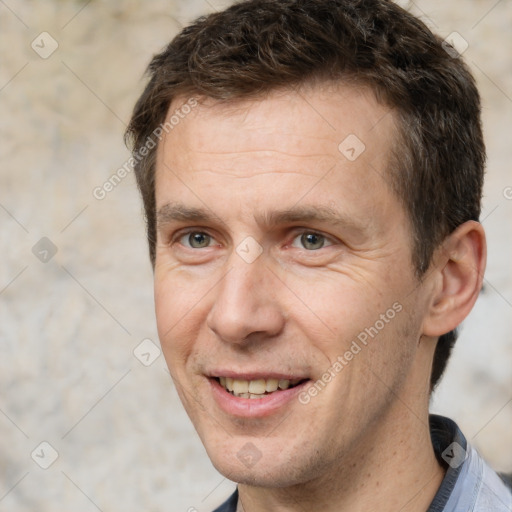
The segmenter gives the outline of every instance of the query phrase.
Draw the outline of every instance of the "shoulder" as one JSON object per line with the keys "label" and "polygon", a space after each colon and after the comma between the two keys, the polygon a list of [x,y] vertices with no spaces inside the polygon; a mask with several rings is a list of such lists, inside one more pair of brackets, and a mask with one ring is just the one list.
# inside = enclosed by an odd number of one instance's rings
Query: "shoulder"
{"label": "shoulder", "polygon": [[236,489],[234,493],[220,506],[213,511],[214,512],[236,512],[237,508],[238,498],[238,489]]}
{"label": "shoulder", "polygon": [[446,508],[447,511],[452,511],[493,512],[512,512],[512,493],[511,489],[507,487],[502,479],[489,466],[473,447],[468,445],[466,462],[465,460],[464,469],[461,473],[455,489],[451,496]]}
{"label": "shoulder", "polygon": [[505,484],[506,478],[500,478],[468,442],[455,422],[448,418],[431,414],[430,419],[430,427],[433,447],[440,464],[446,468],[445,477],[428,511],[429,512],[512,512],[512,490]]}

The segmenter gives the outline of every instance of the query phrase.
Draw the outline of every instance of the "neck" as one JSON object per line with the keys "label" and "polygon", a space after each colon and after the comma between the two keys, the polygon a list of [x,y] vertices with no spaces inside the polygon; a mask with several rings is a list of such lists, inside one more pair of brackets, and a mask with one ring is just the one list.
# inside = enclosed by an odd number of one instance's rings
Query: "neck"
{"label": "neck", "polygon": [[352,446],[349,452],[339,459],[334,467],[330,467],[317,479],[285,488],[260,488],[239,484],[239,500],[238,511],[251,512],[261,512],[271,510],[275,512],[290,512],[308,510],[363,512],[370,510],[412,512],[426,512],[444,476],[444,471],[438,463],[432,447],[428,419],[428,399],[418,411],[407,407],[402,399],[397,398],[388,411],[385,418],[379,418],[377,424],[371,428],[357,446]]}

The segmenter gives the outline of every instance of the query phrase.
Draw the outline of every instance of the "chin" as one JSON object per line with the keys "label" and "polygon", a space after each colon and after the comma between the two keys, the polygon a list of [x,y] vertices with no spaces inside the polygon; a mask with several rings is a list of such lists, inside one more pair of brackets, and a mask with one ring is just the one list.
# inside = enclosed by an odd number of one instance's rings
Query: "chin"
{"label": "chin", "polygon": [[[228,479],[238,483],[257,487],[278,488],[288,487],[303,483],[311,478],[312,474],[311,468],[303,467],[305,461],[300,461],[295,457],[291,457],[282,450],[285,440],[281,440],[277,443],[267,443],[266,447],[263,438],[246,438],[241,442],[230,438],[227,442],[230,446],[223,447],[219,444],[214,444],[211,448],[207,448],[208,455],[215,468]],[[256,444],[262,447],[262,451],[256,450]]]}
{"label": "chin", "polygon": [[218,464],[212,461],[217,470],[228,479],[237,483],[256,487],[277,488],[288,487],[300,483],[286,473],[290,468],[273,466],[267,467],[260,461],[259,467],[245,468],[231,464],[222,461]]}

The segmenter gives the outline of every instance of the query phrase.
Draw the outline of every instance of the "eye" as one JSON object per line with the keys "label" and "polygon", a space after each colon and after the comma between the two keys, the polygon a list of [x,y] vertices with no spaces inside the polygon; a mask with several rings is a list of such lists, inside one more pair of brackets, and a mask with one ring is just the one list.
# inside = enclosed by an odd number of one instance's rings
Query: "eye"
{"label": "eye", "polygon": [[327,246],[332,245],[331,241],[327,239],[327,237],[319,233],[313,232],[304,232],[295,237],[292,246],[305,248],[307,250],[317,250]]}
{"label": "eye", "polygon": [[193,232],[189,232],[184,234],[179,238],[179,242],[186,247],[194,249],[199,249],[208,247],[212,244],[213,240],[211,236],[206,233],[202,232],[195,231]]}

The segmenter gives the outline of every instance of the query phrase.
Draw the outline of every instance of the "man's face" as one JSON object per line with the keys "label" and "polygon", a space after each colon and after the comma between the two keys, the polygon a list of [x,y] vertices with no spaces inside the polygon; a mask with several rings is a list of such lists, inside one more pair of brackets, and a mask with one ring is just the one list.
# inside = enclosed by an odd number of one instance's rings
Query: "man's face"
{"label": "man's face", "polygon": [[[215,466],[232,480],[266,486],[286,486],[320,477],[341,461],[357,463],[379,438],[379,432],[394,422],[428,378],[429,364],[424,362],[425,371],[417,372],[422,321],[428,300],[424,288],[418,285],[411,262],[411,233],[406,214],[389,186],[387,167],[396,130],[393,115],[367,92],[339,86],[307,89],[301,92],[276,92],[263,99],[223,105],[210,99],[196,107],[174,127],[159,146],[156,175],[157,239],[155,274],[155,295],[158,330],[165,357],[180,397]],[[172,104],[172,113],[186,98]]]}

